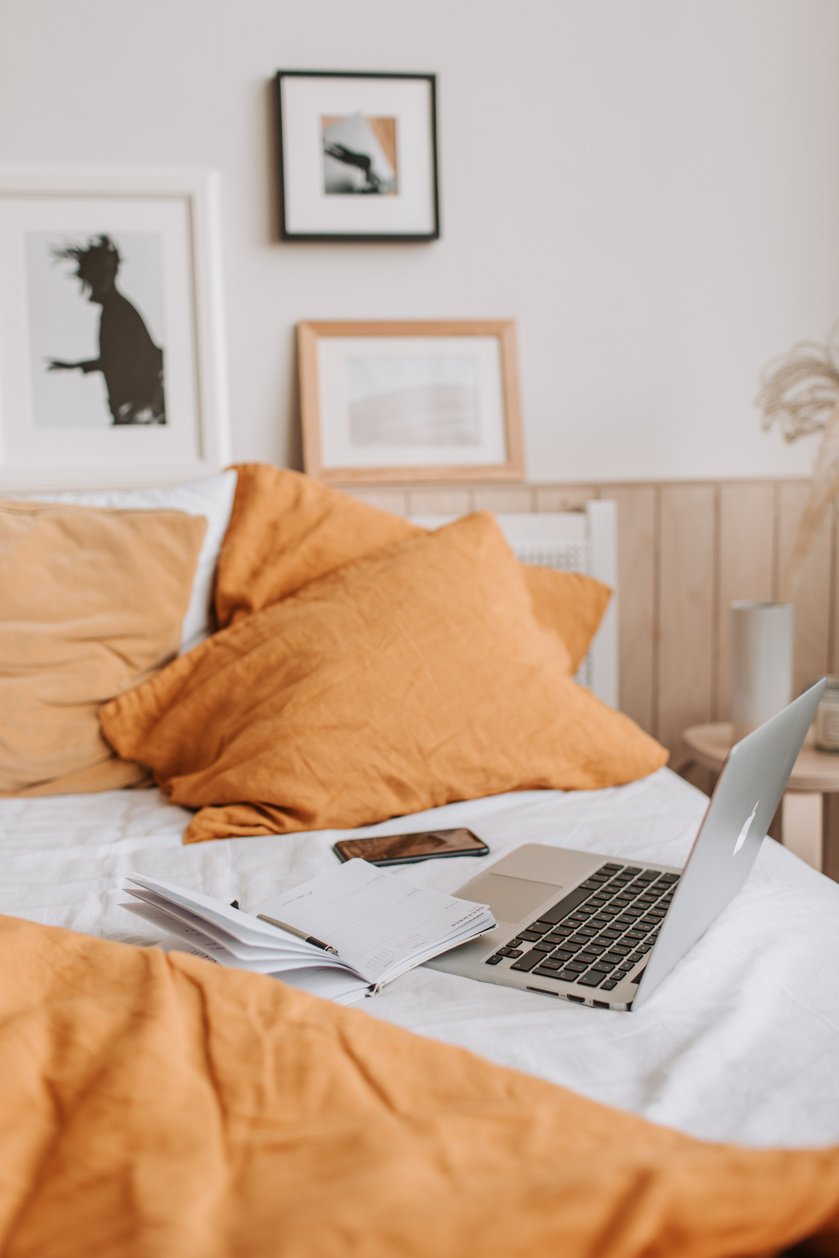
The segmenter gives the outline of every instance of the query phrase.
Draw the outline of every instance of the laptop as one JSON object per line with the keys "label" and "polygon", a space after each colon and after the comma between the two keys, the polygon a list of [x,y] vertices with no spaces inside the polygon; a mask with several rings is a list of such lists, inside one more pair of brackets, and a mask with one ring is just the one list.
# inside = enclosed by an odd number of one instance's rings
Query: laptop
{"label": "laptop", "polygon": [[740,890],[750,872],[813,719],[827,680],[823,678],[771,719],[731,747],[684,869],[538,844],[524,844],[456,891],[456,896],[490,905],[498,924],[492,931],[427,963],[435,969],[601,1008],[636,1011]]}

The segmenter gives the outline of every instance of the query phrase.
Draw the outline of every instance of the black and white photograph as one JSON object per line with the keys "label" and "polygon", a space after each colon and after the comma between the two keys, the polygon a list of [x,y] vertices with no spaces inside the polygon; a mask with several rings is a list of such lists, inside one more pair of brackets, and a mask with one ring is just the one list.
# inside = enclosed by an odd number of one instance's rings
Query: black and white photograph
{"label": "black and white photograph", "polygon": [[164,320],[160,238],[152,233],[117,233],[99,230],[80,235],[37,233],[27,235],[27,268],[34,422],[36,428],[100,428],[112,425],[165,424]]}
{"label": "black and white photograph", "polygon": [[398,190],[397,171],[396,118],[368,118],[358,113],[344,117],[326,117],[321,120],[324,158],[324,191],[326,195],[396,195]]}
{"label": "black and white photograph", "polygon": [[280,235],[283,240],[432,241],[440,236],[437,154],[436,78],[433,74],[278,71],[276,85]]}
{"label": "black and white photograph", "polygon": [[39,488],[52,475],[64,485],[140,484],[156,475],[181,476],[216,468],[224,457],[227,435],[217,182],[211,171],[60,171],[0,169],[0,426],[0,488],[26,488],[37,477]]}

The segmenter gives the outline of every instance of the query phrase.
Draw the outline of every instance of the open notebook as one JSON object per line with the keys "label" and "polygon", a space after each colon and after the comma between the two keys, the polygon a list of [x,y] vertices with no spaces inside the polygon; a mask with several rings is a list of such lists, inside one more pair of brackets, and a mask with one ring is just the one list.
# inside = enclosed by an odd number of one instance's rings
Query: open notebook
{"label": "open notebook", "polygon": [[376,990],[408,970],[495,927],[495,920],[487,906],[417,887],[403,876],[390,873],[356,858],[316,878],[272,898],[248,913],[224,902],[138,873],[129,874],[125,890],[138,901],[124,906],[174,937],[190,951],[231,967],[277,976],[290,985],[347,1004]]}

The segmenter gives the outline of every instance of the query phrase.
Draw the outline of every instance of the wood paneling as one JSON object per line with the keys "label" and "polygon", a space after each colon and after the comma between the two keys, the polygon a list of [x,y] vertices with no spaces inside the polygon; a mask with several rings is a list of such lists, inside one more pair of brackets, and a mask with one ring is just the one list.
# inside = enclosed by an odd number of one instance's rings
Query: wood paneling
{"label": "wood paneling", "polygon": [[402,515],[406,513],[406,496],[404,492],[398,489],[380,489],[372,487],[363,490],[359,489],[353,492],[353,497],[370,505],[393,514]]}
{"label": "wood paneling", "polygon": [[678,746],[681,729],[689,725],[710,721],[716,677],[716,636],[717,614],[715,580],[716,536],[716,489],[709,485],[663,486],[659,491],[658,533],[657,646],[657,687],[653,731],[670,749]]}
{"label": "wood paneling", "polygon": [[498,513],[527,512],[535,510],[535,494],[530,487],[522,485],[475,488],[473,495],[473,510],[488,511]]}
{"label": "wood paneling", "polygon": [[406,512],[411,515],[463,515],[473,510],[471,490],[463,488],[420,488],[408,490],[406,497],[407,501]]}
{"label": "wood paneling", "polygon": [[[390,486],[353,490],[358,497],[399,514],[462,514],[470,510],[547,511],[574,509],[592,497],[615,499],[619,511],[618,545],[620,705],[634,719],[678,754],[681,729],[690,724],[727,719],[729,706],[729,607],[734,599],[779,597],[780,575],[792,548],[808,489],[805,481],[570,485],[488,485]],[[839,672],[839,516],[831,511],[818,530],[794,595],[796,626],[795,684],[799,688],[831,668]]]}
{"label": "wood paneling", "polygon": [[605,492],[599,492],[594,485],[568,485],[564,486],[538,486],[534,488],[533,510],[540,512],[560,512],[580,509],[592,498],[612,495]]}
{"label": "wood paneling", "polygon": [[654,720],[655,669],[654,646],[656,634],[655,618],[656,562],[656,492],[650,487],[605,487],[602,496],[616,501],[618,514],[618,609],[620,708],[646,729],[652,731]]}

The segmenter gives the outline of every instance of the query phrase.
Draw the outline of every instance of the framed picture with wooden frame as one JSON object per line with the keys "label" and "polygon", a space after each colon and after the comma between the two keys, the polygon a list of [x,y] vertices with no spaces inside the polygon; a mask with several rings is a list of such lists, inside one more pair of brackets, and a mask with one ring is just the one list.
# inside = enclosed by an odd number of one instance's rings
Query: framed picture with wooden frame
{"label": "framed picture with wooden frame", "polygon": [[348,484],[442,481],[507,481],[523,479],[523,464],[515,328],[510,320],[446,320],[438,321],[365,321],[303,322],[297,328],[304,466],[307,473],[325,481]]}

